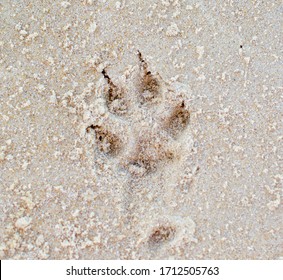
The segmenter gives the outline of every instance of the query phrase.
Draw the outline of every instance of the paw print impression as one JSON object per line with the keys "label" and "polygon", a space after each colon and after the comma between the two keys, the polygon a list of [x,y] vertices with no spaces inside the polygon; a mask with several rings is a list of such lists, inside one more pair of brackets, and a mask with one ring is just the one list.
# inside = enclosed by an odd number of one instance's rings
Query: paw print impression
{"label": "paw print impression", "polygon": [[[169,85],[157,74],[151,72],[147,63],[140,52],[138,52],[138,61],[137,65],[127,70],[124,75],[118,78],[111,77],[105,68],[102,72],[102,77],[96,88],[96,99],[93,112],[93,117],[87,127],[87,133],[94,132],[96,145],[98,151],[109,159],[119,168],[126,169],[131,175],[138,176],[143,176],[156,171],[163,166],[180,158],[180,140],[189,123],[190,117],[188,106],[188,93],[184,87]],[[154,240],[159,238],[157,234],[151,238]],[[166,236],[166,232],[160,235]]]}
{"label": "paw print impression", "polygon": [[120,140],[117,136],[101,126],[97,125],[92,125],[86,129],[88,132],[91,128],[95,131],[96,139],[98,146],[99,150],[105,154],[116,155],[120,149],[121,145],[121,141]]}

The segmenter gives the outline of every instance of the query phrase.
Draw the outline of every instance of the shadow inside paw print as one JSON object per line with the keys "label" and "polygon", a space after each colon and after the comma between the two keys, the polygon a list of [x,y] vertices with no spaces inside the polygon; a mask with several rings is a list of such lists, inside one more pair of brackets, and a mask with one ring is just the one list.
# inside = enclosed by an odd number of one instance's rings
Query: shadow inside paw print
{"label": "shadow inside paw print", "polygon": [[91,126],[87,128],[87,132],[91,129],[95,130],[96,139],[98,146],[99,150],[104,153],[112,155],[112,156],[117,155],[121,147],[121,142],[119,138],[114,134],[110,131],[98,125],[91,125]]}
{"label": "shadow inside paw print", "polygon": [[143,60],[142,54],[138,51],[138,55],[140,63],[141,73],[140,86],[139,88],[142,102],[147,102],[152,101],[158,97],[160,93],[160,82],[157,76],[156,77],[148,70],[148,66],[144,59]]}
{"label": "shadow inside paw print", "polygon": [[159,246],[166,242],[167,242],[173,239],[176,233],[176,229],[174,226],[166,225],[161,225],[154,229],[153,230],[151,234],[150,234],[148,242],[151,247]]}
{"label": "shadow inside paw print", "polygon": [[111,113],[119,115],[123,114],[126,112],[127,106],[125,100],[125,90],[122,88],[114,84],[110,77],[108,75],[104,69],[102,73],[104,77],[107,81],[108,85],[105,96],[106,103],[108,108]]}
{"label": "shadow inside paw print", "polygon": [[186,109],[185,102],[183,101],[173,109],[170,116],[169,117],[165,126],[166,127],[168,132],[174,137],[175,137],[185,129],[189,122],[190,116],[190,115],[189,111]]}
{"label": "shadow inside paw print", "polygon": [[[101,94],[99,98],[103,100],[107,111],[110,113],[108,119],[98,116],[95,118],[101,122],[88,126],[87,132],[94,129],[98,150],[111,158],[115,158],[115,162],[127,170],[133,175],[141,176],[155,171],[161,163],[169,162],[176,158],[176,150],[178,138],[186,128],[189,122],[190,117],[186,97],[178,94],[173,90],[169,90],[166,84],[158,74],[154,74],[148,69],[148,65],[142,56],[138,51],[139,65],[136,69],[136,75],[129,76],[123,83],[116,83],[103,69],[102,73],[105,83],[101,90]],[[109,119],[111,119],[111,125],[109,125]]]}

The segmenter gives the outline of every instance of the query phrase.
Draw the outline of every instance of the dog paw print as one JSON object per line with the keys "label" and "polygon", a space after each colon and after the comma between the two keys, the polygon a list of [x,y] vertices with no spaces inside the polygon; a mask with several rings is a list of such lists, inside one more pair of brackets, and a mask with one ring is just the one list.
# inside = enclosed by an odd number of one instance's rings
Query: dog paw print
{"label": "dog paw print", "polygon": [[138,52],[138,65],[126,71],[125,75],[119,78],[111,77],[105,68],[102,72],[102,77],[96,89],[96,100],[92,110],[93,117],[86,129],[87,133],[93,133],[98,151],[112,160],[121,168],[125,169],[133,175],[142,176],[156,171],[162,165],[177,159],[180,155],[178,140],[189,123],[190,117],[188,106],[188,98],[185,90],[173,88],[166,83],[159,75],[151,72],[147,63],[140,52]]}

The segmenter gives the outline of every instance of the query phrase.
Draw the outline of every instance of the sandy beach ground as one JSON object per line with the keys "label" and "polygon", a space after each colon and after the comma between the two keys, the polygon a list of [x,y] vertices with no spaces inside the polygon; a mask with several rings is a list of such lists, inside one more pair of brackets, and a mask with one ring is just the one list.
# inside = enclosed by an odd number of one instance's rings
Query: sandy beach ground
{"label": "sandy beach ground", "polygon": [[282,1],[145,0],[141,1],[72,0],[66,1],[13,1],[3,0],[0,6],[0,259],[277,259],[282,257],[282,76]]}

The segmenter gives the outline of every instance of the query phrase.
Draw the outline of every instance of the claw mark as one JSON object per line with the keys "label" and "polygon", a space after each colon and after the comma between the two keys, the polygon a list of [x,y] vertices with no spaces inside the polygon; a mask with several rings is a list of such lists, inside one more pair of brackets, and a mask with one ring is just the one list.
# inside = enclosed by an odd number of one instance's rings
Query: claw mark
{"label": "claw mark", "polygon": [[120,115],[125,113],[127,108],[126,103],[124,99],[125,97],[125,93],[123,89],[115,85],[109,76],[106,72],[104,68],[102,72],[102,73],[104,77],[107,81],[109,87],[106,93],[106,100],[107,106],[110,112]]}
{"label": "claw mark", "polygon": [[140,51],[138,51],[138,55],[140,62],[142,70],[141,87],[141,93],[143,101],[143,102],[150,101],[151,101],[156,98],[159,94],[159,92],[160,84],[158,80],[148,69],[148,65],[145,60],[144,60]]}
{"label": "claw mark", "polygon": [[121,147],[121,142],[119,138],[115,135],[106,129],[102,128],[101,126],[95,125],[91,125],[85,130],[89,133],[91,128],[95,131],[96,139],[98,143],[98,147],[100,151],[106,153],[106,154],[117,155]]}

